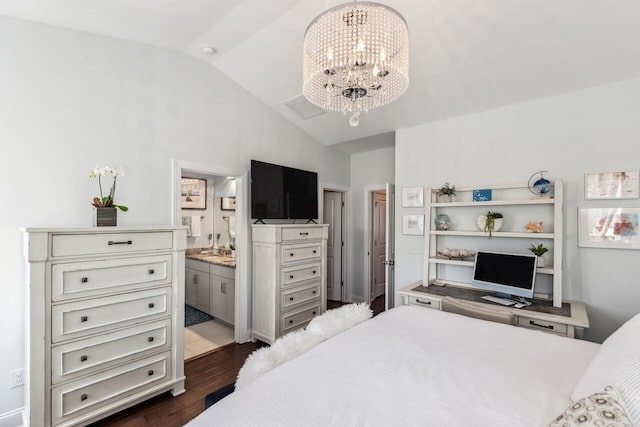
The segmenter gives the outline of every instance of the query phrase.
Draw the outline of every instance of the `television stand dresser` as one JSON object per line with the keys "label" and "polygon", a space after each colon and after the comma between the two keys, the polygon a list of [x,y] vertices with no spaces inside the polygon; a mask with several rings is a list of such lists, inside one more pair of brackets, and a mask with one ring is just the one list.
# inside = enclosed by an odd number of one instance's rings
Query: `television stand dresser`
{"label": "television stand dresser", "polygon": [[562,301],[562,307],[554,307],[552,301],[535,299],[531,300],[532,305],[518,309],[484,301],[482,297],[491,293],[491,291],[468,288],[445,284],[431,284],[425,288],[420,281],[404,288],[399,291],[404,304],[418,305],[423,307],[456,313],[472,317],[484,319],[542,331],[572,338],[583,338],[584,329],[590,327],[584,302]]}
{"label": "television stand dresser", "polygon": [[171,391],[174,396],[184,392],[183,334],[184,322],[184,296],[186,227],[154,226],[150,227],[48,228],[24,228],[24,250],[26,262],[26,354],[26,427],[85,425],[166,391]]}

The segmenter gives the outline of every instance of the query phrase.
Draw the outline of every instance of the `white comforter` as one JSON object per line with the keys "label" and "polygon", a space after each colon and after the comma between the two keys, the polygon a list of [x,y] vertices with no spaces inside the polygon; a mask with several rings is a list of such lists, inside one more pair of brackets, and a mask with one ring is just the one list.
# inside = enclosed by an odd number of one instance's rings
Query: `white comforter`
{"label": "white comforter", "polygon": [[221,426],[396,426],[400,425],[433,426],[506,426],[543,426],[569,405],[571,392],[600,345],[587,342],[414,306],[402,306],[382,314],[330,339],[302,355],[278,367],[214,405],[190,423],[188,427]]}

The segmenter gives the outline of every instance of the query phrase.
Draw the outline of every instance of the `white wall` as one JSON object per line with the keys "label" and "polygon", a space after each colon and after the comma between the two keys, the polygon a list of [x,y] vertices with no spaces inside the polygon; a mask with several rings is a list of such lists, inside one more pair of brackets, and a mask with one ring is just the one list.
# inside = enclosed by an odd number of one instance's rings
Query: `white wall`
{"label": "white wall", "polygon": [[388,183],[394,183],[394,174],[395,152],[394,147],[385,148],[351,155],[351,191],[350,206],[351,218],[350,225],[351,229],[350,240],[350,247],[349,272],[351,285],[350,294],[353,301],[363,301],[366,286],[364,274],[365,268],[364,255],[366,251],[364,242],[366,225],[364,221],[365,215],[365,187]]}
{"label": "white wall", "polygon": [[171,158],[245,171],[253,158],[319,172],[319,181],[349,185],[349,156],[323,147],[209,65],[177,52],[8,18],[0,17],[0,123],[1,170],[0,193],[4,195],[4,207],[0,212],[1,258],[0,280],[3,290],[0,307],[5,323],[3,330],[3,350],[0,354],[0,415],[23,405],[23,388],[8,389],[8,371],[24,366],[24,278],[20,226],[69,225],[92,225],[93,210],[89,203],[96,192],[96,183],[88,177],[88,171],[97,164],[122,165],[127,169],[127,176],[118,182],[117,201],[129,207],[129,212],[118,214],[119,225],[166,224],[171,222]]}
{"label": "white wall", "polygon": [[[447,181],[462,186],[526,183],[531,173],[542,169],[550,171],[552,177],[561,178],[565,181],[565,233],[564,298],[586,301],[591,326],[586,335],[589,340],[602,341],[623,322],[640,311],[640,285],[637,272],[638,251],[626,250],[581,248],[577,247],[577,207],[618,204],[611,201],[584,201],[584,173],[590,171],[639,169],[640,163],[640,78],[507,107],[486,112],[400,130],[396,134],[396,187],[419,185],[438,187]],[[396,226],[396,285],[398,289],[422,278],[422,255],[408,255],[408,247],[423,247],[422,239],[402,235]],[[628,200],[620,203],[625,206],[640,206],[640,200]]]}

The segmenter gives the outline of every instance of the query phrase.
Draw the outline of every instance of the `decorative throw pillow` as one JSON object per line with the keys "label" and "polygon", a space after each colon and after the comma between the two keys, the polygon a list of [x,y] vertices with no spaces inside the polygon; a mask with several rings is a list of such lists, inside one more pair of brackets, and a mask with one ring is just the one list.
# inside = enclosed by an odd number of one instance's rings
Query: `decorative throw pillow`
{"label": "decorative throw pillow", "polygon": [[620,400],[619,394],[614,388],[609,386],[602,392],[596,393],[581,399],[570,406],[561,414],[549,424],[549,427],[571,427],[575,426],[586,427],[596,426],[617,427],[633,427]]}
{"label": "decorative throw pillow", "polygon": [[640,338],[640,313],[623,325],[608,338],[604,342],[570,397],[575,401],[601,390],[608,385],[613,385],[618,390],[627,410],[629,417],[635,425],[640,426]]}
{"label": "decorative throw pillow", "polygon": [[325,340],[358,324],[371,318],[373,313],[368,304],[364,303],[349,304],[327,311],[323,314],[312,319],[306,329],[310,333],[321,337]]}

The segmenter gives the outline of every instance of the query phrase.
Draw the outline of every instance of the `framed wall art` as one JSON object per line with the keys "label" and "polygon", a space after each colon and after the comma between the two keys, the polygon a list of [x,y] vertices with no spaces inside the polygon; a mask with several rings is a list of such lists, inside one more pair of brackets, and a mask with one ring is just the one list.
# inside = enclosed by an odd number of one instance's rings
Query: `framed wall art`
{"label": "framed wall art", "polygon": [[423,187],[402,187],[402,207],[424,207],[424,191]]}
{"label": "framed wall art", "polygon": [[585,200],[608,199],[634,199],[639,197],[638,192],[638,170],[595,172],[585,174]]}
{"label": "framed wall art", "polygon": [[424,215],[402,215],[402,234],[409,235],[424,235]]}
{"label": "framed wall art", "polygon": [[579,208],[578,213],[578,240],[579,246],[583,247],[606,248],[629,249],[640,249],[640,207],[597,207],[593,208]]}
{"label": "framed wall art", "polygon": [[207,183],[206,179],[193,178],[183,177],[181,183],[181,205],[182,209],[195,209],[206,210],[207,188]]}
{"label": "framed wall art", "polygon": [[236,198],[234,197],[222,197],[221,200],[221,210],[226,211],[235,211],[236,207]]}

